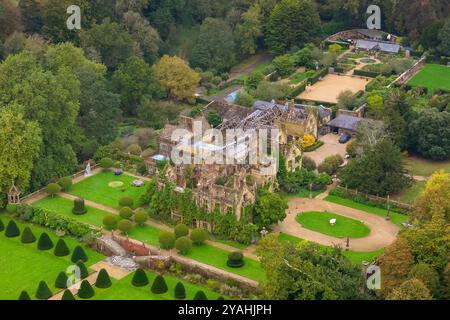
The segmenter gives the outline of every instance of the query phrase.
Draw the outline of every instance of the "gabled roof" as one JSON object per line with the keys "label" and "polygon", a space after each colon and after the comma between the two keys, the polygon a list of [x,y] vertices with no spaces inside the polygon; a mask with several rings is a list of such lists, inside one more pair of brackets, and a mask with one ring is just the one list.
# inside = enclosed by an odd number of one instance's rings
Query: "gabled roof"
{"label": "gabled roof", "polygon": [[333,127],[345,129],[355,131],[357,131],[357,127],[358,123],[362,120],[362,118],[346,115],[339,115],[334,119],[329,122],[328,125]]}
{"label": "gabled roof", "polygon": [[369,50],[379,50],[384,52],[393,53],[398,53],[400,49],[400,45],[392,43],[377,41],[368,40],[364,40],[358,39],[356,42],[356,49]]}

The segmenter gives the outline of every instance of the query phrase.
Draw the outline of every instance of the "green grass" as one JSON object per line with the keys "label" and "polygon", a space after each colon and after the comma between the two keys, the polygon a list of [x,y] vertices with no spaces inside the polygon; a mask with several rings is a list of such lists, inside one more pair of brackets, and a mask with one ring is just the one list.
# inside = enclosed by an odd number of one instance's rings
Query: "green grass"
{"label": "green grass", "polygon": [[409,170],[412,175],[419,176],[430,176],[434,173],[441,170],[445,171],[450,173],[450,160],[444,161],[434,161],[416,157],[410,157],[405,160],[407,169]]}
{"label": "green grass", "polygon": [[47,197],[33,204],[33,206],[43,208],[69,217],[88,224],[97,226],[102,227],[103,223],[103,217],[109,213],[86,205],[87,213],[83,215],[76,215],[72,213],[73,201],[65,198],[57,197],[53,198]]}
{"label": "green grass", "polygon": [[215,300],[221,295],[214,292],[205,287],[193,284],[168,275],[163,275],[168,287],[168,292],[161,294],[155,294],[151,292],[150,288],[156,276],[153,272],[146,272],[149,280],[149,285],[142,287],[134,287],[131,283],[133,273],[120,280],[112,280],[113,285],[107,289],[99,289],[94,287],[96,294],[92,299],[95,300],[175,300],[174,295],[174,288],[178,282],[182,282],[186,290],[186,300],[192,300],[197,291],[202,290],[204,291],[209,300]]}
{"label": "green grass", "polygon": [[400,202],[406,203],[409,204],[413,204],[415,200],[419,195],[425,186],[426,185],[426,181],[414,181],[414,182],[411,187],[408,188],[392,199],[397,199],[398,196]]}
{"label": "green grass", "polygon": [[[45,280],[54,294],[58,291],[54,288],[54,283],[59,272],[67,270],[67,267],[74,264],[70,260],[70,255],[66,257],[56,257],[53,253],[53,249],[48,251],[41,251],[37,249],[37,242],[25,245],[20,242],[20,236],[16,238],[6,238],[4,232],[0,232],[0,300],[16,300],[22,290],[26,290],[33,299],[40,280]],[[89,259],[86,265],[89,266],[99,261],[105,257],[83,246]],[[47,232],[55,245],[58,237],[48,230],[34,226],[30,226],[37,240],[43,231]],[[63,238],[72,252],[76,245],[80,244],[74,240],[69,238]],[[3,216],[1,218],[5,226],[10,219]],[[18,227],[23,230],[26,225],[17,221]]]}
{"label": "green grass", "polygon": [[299,83],[308,77],[312,76],[315,72],[311,70],[312,71],[302,72],[298,72],[294,74],[294,75],[290,77],[290,83],[293,84],[297,84]]}
{"label": "green grass", "polygon": [[428,64],[407,83],[412,86],[421,86],[426,87],[431,90],[441,89],[450,90],[450,68],[444,65],[432,64]]}
{"label": "green grass", "polygon": [[221,243],[237,249],[240,250],[245,250],[248,246],[248,245],[233,241],[229,240],[215,239],[210,239],[213,240],[215,242]]}
{"label": "green grass", "polygon": [[[128,196],[134,198],[134,208],[138,207],[142,204],[139,197],[146,192],[146,186],[138,188],[131,185],[136,178],[125,174],[116,177],[112,171],[103,171],[80,182],[72,186],[68,193],[78,197],[93,201],[112,208],[118,208],[119,206],[118,202],[121,196]],[[122,192],[121,188],[113,188],[108,186],[109,183],[115,181],[120,181],[124,183],[125,191]]]}
{"label": "green grass", "polygon": [[[381,216],[383,217],[387,217],[388,210],[363,204],[347,199],[331,195],[330,195],[325,198],[325,200],[331,202],[356,209]],[[401,223],[408,221],[409,216],[391,211],[390,211],[389,216],[392,222],[397,225],[401,227]]]}
{"label": "green grass", "polygon": [[[345,237],[356,238],[362,238],[368,236],[370,233],[370,229],[365,225],[362,222],[352,219],[337,214],[326,212],[304,212],[297,215],[296,220],[305,228],[331,236],[341,238]],[[330,224],[330,219],[336,219],[335,225]]]}
{"label": "green grass", "polygon": [[[353,264],[357,265],[361,265],[363,261],[372,262],[380,255],[384,252],[384,249],[374,250],[376,251],[364,252],[348,251],[342,250],[342,254],[348,258]],[[305,241],[307,241],[300,238],[286,234],[280,233],[278,237],[278,241],[289,241],[295,243],[299,243]],[[325,250],[331,249],[331,247],[325,246],[317,244]]]}

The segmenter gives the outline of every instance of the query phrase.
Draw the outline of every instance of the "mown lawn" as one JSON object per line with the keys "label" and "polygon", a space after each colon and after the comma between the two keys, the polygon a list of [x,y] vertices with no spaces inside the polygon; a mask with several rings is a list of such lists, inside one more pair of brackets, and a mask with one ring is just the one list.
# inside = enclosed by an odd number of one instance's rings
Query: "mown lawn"
{"label": "mown lawn", "polygon": [[[48,251],[41,251],[37,249],[37,242],[30,244],[22,244],[20,240],[20,236],[15,238],[6,238],[3,230],[0,234],[0,300],[14,300],[18,298],[21,291],[26,290],[33,299],[39,283],[42,280],[46,281],[53,293],[57,292],[54,286],[55,279],[61,271],[66,271],[69,266],[74,264],[70,260],[70,255],[66,257],[56,257],[53,253],[53,249]],[[105,257],[83,246],[89,258],[87,266],[94,264]],[[35,226],[30,226],[37,240],[45,230],[50,237],[55,245],[58,237],[49,231]],[[80,243],[69,238],[63,238],[71,251]],[[2,215],[1,218],[6,227],[10,219]],[[26,224],[17,222],[18,227],[22,231]]]}
{"label": "mown lawn", "polygon": [[156,276],[153,272],[146,272],[150,283],[144,287],[136,287],[131,284],[133,273],[120,280],[112,280],[112,286],[107,289],[100,289],[93,287],[96,293],[92,300],[175,300],[174,293],[174,288],[178,282],[182,282],[186,290],[186,300],[192,300],[198,290],[203,290],[209,300],[215,300],[221,295],[202,286],[196,285],[193,284],[168,275],[163,275],[168,287],[168,292],[161,294],[155,294],[151,292],[151,286]]}
{"label": "mown lawn", "polygon": [[[363,261],[372,262],[380,255],[384,252],[384,249],[381,249],[373,251],[367,252],[348,251],[342,250],[342,254],[348,258],[353,264],[357,265],[361,265]],[[282,233],[280,233],[278,239],[281,241],[290,241],[296,243],[298,243],[306,240],[301,239],[297,237]],[[331,247],[324,246],[319,244],[317,244],[325,250],[331,249]]]}
{"label": "mown lawn", "polygon": [[403,191],[398,195],[393,197],[393,199],[397,199],[398,198],[401,202],[409,204],[413,204],[415,200],[419,195],[425,186],[426,185],[426,181],[414,181],[412,185],[408,188]]}
{"label": "mown lawn", "polygon": [[417,157],[410,157],[405,160],[406,166],[412,175],[417,176],[430,176],[434,173],[438,171],[442,170],[446,172],[450,172],[450,160],[444,161],[434,161],[421,158]]}
{"label": "mown lawn", "polygon": [[[362,222],[352,219],[337,214],[326,212],[304,212],[297,215],[296,220],[305,228],[331,236],[339,238],[347,237],[354,238],[362,238],[368,236],[370,233],[370,229],[365,225]],[[330,224],[330,219],[336,219],[336,223],[333,225]]]}
{"label": "mown lawn", "polygon": [[[330,195],[325,198],[325,200],[331,202],[356,209],[384,217],[387,217],[388,211],[384,209],[363,204],[355,202],[351,200],[338,197],[336,196]],[[407,215],[391,211],[390,210],[389,215],[392,222],[397,225],[401,227],[401,223],[408,221],[409,217]]]}
{"label": "mown lawn", "polygon": [[[137,178],[123,174],[120,176],[115,176],[112,171],[103,171],[84,180],[72,186],[68,193],[78,197],[93,201],[112,208],[119,208],[118,200],[123,196],[128,196],[134,198],[134,208],[139,207],[142,203],[139,197],[146,192],[146,186],[138,187],[134,187],[131,185],[133,181],[137,179]],[[123,182],[125,190],[123,192],[121,187],[110,187],[108,184],[117,181]]]}
{"label": "mown lawn", "polygon": [[103,217],[109,213],[86,205],[87,213],[83,215],[76,215],[72,213],[73,205],[73,201],[65,198],[57,197],[53,198],[47,197],[33,204],[33,206],[42,208],[47,209],[52,211],[69,217],[88,224],[97,226],[101,227],[103,222]]}
{"label": "mown lawn", "polygon": [[421,86],[426,87],[431,90],[440,89],[450,90],[450,68],[444,65],[432,64],[428,64],[407,83],[412,86]]}

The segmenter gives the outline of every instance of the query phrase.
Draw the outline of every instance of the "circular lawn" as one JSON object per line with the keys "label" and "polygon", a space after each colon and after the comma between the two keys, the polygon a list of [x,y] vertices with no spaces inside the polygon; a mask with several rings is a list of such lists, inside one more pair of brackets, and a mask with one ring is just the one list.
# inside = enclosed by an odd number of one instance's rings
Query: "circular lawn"
{"label": "circular lawn", "polygon": [[[305,212],[297,215],[296,219],[304,228],[338,238],[343,238],[347,237],[354,238],[362,238],[368,236],[370,232],[369,228],[361,222],[356,220],[332,213],[326,212]],[[336,223],[333,225],[330,224],[330,219],[336,219]]]}

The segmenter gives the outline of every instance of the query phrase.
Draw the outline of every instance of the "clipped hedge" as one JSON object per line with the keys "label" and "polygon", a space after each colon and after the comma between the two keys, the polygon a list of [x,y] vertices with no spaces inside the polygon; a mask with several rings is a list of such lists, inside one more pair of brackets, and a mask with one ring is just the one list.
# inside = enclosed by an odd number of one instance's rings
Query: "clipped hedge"
{"label": "clipped hedge", "polygon": [[303,147],[303,152],[307,153],[308,152],[312,152],[316,150],[325,144],[324,143],[324,142],[320,140],[317,140],[314,144],[308,147],[304,148]]}
{"label": "clipped hedge", "polygon": [[68,256],[70,253],[70,251],[66,243],[63,239],[59,239],[55,247],[54,251],[54,255],[60,257]]}
{"label": "clipped hedge", "polygon": [[243,266],[244,266],[245,262],[244,261],[244,257],[242,253],[238,251],[234,251],[236,252],[231,252],[228,256],[227,265],[232,268],[239,268]]}
{"label": "clipped hedge", "polygon": [[95,284],[95,285],[97,288],[101,288],[103,289],[111,287],[112,283],[108,273],[106,269],[101,269],[98,274]]}
{"label": "clipped hedge", "polygon": [[195,295],[193,299],[194,300],[208,300],[208,299],[205,293],[203,292],[205,291],[199,290]]}
{"label": "clipped hedge", "polygon": [[22,233],[21,238],[21,242],[25,244],[27,244],[34,243],[36,240],[36,238],[32,231],[30,227],[26,226],[28,227],[25,227]]}
{"label": "clipped hedge", "polygon": [[55,288],[62,289],[66,289],[67,287],[68,277],[66,273],[64,272],[60,272],[58,275],[58,276],[55,281]]}
{"label": "clipped hedge", "polygon": [[41,281],[39,284],[35,297],[38,299],[42,300],[46,300],[50,298],[53,295],[51,291],[45,281]]}
{"label": "clipped hedge", "polygon": [[375,72],[371,71],[356,69],[358,70],[354,70],[353,74],[357,76],[362,76],[366,77],[375,78],[380,75],[382,74],[378,72]]}
{"label": "clipped hedge", "polygon": [[54,246],[53,242],[52,241],[46,232],[43,232],[39,238],[37,246],[38,250],[44,251],[52,249]]}
{"label": "clipped hedge", "polygon": [[72,213],[76,215],[82,215],[87,213],[87,210],[85,206],[85,202],[84,199],[78,198],[74,200],[74,208],[72,209]]}
{"label": "clipped hedge", "polygon": [[72,300],[76,300],[71,291],[69,290],[65,290],[61,299],[61,300],[65,300],[69,301]]}
{"label": "clipped hedge", "polygon": [[5,236],[9,238],[14,238],[19,236],[20,235],[20,231],[15,222],[16,221],[10,220],[6,228],[5,232]]}
{"label": "clipped hedge", "polygon": [[28,205],[23,204],[18,206],[16,214],[14,215],[16,218],[25,222],[29,222],[54,230],[61,230],[67,235],[79,239],[87,239],[94,238],[101,233],[98,228],[94,228],[88,224],[78,221],[74,219],[57,213],[46,209],[33,207]]}
{"label": "clipped hedge", "polygon": [[165,280],[162,275],[157,275],[153,283],[151,288],[151,292],[155,294],[162,294],[167,292],[168,290],[168,288]]}
{"label": "clipped hedge", "polygon": [[143,269],[140,268],[135,271],[135,272],[132,279],[132,285],[136,287],[143,287],[149,284],[149,281],[147,275]]}
{"label": "clipped hedge", "polygon": [[182,282],[178,282],[175,287],[174,292],[174,297],[177,299],[185,299],[186,297],[186,291],[184,286]]}
{"label": "clipped hedge", "polygon": [[89,259],[88,258],[84,250],[81,246],[78,245],[74,250],[72,255],[71,260],[74,264],[75,263],[79,261],[85,262]]}
{"label": "clipped hedge", "polygon": [[84,299],[88,299],[92,298],[95,294],[95,291],[87,280],[83,280],[81,283],[80,288],[77,294],[79,298]]}

